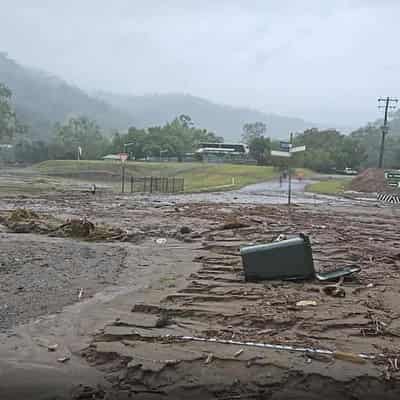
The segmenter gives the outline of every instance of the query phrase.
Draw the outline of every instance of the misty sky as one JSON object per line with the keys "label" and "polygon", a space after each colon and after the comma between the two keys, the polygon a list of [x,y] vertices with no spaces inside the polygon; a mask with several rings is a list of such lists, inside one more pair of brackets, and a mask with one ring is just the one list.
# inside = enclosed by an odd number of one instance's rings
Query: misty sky
{"label": "misty sky", "polygon": [[301,117],[316,122],[355,126],[380,117],[375,100],[380,96],[400,96],[400,53],[397,47],[400,30],[400,0],[394,0],[123,0],[1,0],[0,51],[5,51],[18,62],[46,70],[88,90],[99,89],[135,94],[163,92],[184,92],[232,105],[243,105],[269,112]]}

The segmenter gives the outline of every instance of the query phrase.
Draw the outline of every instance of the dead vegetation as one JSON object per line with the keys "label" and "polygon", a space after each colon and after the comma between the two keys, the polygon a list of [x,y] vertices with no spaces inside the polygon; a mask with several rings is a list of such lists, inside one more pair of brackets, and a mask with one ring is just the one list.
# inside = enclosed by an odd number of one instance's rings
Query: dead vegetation
{"label": "dead vegetation", "polygon": [[22,208],[18,208],[10,212],[5,212],[0,215],[0,224],[5,226],[11,233],[34,233],[45,234],[50,236],[79,239],[89,241],[128,241],[138,240],[143,237],[136,232],[132,234],[125,230],[103,224],[94,224],[85,217],[77,219],[68,219],[65,223],[49,214],[39,214],[29,209]]}

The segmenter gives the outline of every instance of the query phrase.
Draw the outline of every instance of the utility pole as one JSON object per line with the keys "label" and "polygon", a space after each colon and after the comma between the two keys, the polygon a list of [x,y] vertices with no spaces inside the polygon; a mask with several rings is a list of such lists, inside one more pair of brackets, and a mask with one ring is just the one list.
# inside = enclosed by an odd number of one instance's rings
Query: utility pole
{"label": "utility pole", "polygon": [[[384,151],[385,137],[388,132],[389,127],[388,126],[388,110],[396,108],[396,106],[394,105],[390,105],[393,103],[397,103],[399,99],[387,97],[385,98],[379,98],[378,101],[379,105],[378,108],[384,108],[384,123],[382,127],[382,135],[380,149],[379,157],[378,168],[382,168],[383,166],[383,157]],[[380,105],[381,101],[382,102],[386,103],[384,105]]]}
{"label": "utility pole", "polygon": [[[291,202],[291,195],[292,189],[291,185],[292,181],[292,174],[291,161],[290,163],[291,158],[289,158],[288,163],[288,205],[290,208]],[[289,142],[290,144],[290,148],[292,148],[293,142],[293,133],[290,133],[290,138]]]}

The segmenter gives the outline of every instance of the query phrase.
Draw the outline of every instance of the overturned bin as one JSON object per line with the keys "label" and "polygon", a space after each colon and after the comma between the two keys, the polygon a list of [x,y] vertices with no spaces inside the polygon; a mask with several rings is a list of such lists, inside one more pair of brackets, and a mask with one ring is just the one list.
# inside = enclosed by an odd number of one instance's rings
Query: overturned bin
{"label": "overturned bin", "polygon": [[315,278],[322,281],[332,279],[351,274],[360,270],[358,266],[353,265],[344,267],[331,272],[323,273],[316,273],[314,266],[311,246],[308,236],[301,234],[300,235],[286,240],[278,241],[266,244],[251,246],[241,248],[240,252],[243,264],[245,279],[247,281],[256,281],[276,279],[287,280],[305,280]]}

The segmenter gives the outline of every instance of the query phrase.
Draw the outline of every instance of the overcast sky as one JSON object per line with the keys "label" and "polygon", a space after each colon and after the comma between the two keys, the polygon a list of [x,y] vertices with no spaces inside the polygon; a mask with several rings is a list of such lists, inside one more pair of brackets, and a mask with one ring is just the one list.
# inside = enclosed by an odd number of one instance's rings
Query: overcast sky
{"label": "overcast sky", "polygon": [[135,94],[166,92],[184,92],[232,105],[242,105],[284,115],[297,116],[316,122],[355,126],[380,116],[375,103],[379,96],[400,96],[400,53],[398,49],[400,29],[400,0],[123,0],[0,0],[1,9],[0,38],[0,51],[5,51],[18,62],[46,70],[88,90],[99,89]]}

